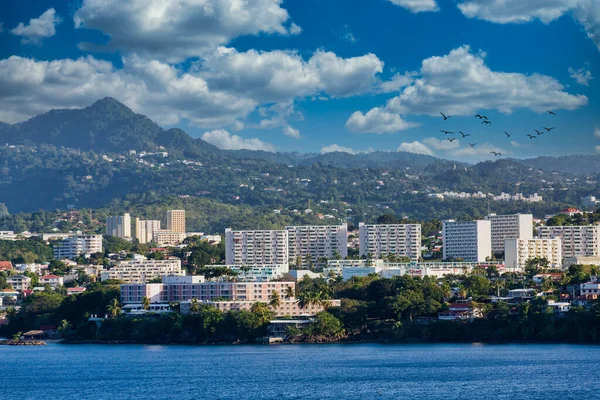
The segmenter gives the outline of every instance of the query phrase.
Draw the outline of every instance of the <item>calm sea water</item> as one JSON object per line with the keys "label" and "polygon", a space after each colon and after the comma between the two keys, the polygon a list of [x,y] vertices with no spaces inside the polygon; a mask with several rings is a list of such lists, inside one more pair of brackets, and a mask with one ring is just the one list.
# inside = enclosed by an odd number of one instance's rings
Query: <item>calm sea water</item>
{"label": "calm sea water", "polygon": [[222,346],[66,345],[51,344],[43,347],[20,347],[0,346],[0,399],[127,399],[131,398],[160,399],[407,399],[600,399],[600,347],[571,345],[294,345],[268,346]]}

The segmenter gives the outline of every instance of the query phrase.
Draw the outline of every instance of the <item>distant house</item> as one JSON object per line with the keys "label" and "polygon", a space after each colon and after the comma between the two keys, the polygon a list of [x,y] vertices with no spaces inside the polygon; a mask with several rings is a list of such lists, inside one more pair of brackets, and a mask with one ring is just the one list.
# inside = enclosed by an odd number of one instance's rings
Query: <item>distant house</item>
{"label": "distant house", "polygon": [[463,320],[471,320],[475,318],[481,318],[482,314],[480,308],[474,305],[472,302],[468,301],[469,302],[452,303],[449,305],[449,309],[438,313],[438,320],[448,320],[452,321]]}
{"label": "distant house", "polygon": [[16,275],[9,277],[7,280],[7,284],[11,286],[14,290],[20,291],[30,289],[31,285],[31,278],[28,277],[23,275]]}
{"label": "distant house", "polygon": [[50,285],[50,286],[55,288],[64,285],[64,278],[56,275],[49,274],[51,275],[45,275],[39,278],[39,281],[41,285]]}
{"label": "distant house", "polygon": [[71,295],[83,293],[87,289],[84,287],[75,287],[71,288],[67,288],[67,296],[71,296]]}
{"label": "distant house", "polygon": [[545,280],[549,278],[553,282],[558,282],[562,279],[563,275],[564,274],[558,273],[543,273],[545,274],[540,274],[534,275],[532,279],[534,283],[538,284],[542,284]]}
{"label": "distant house", "polygon": [[536,296],[536,290],[534,289],[513,289],[508,292],[508,297],[516,299],[522,299],[520,300],[530,299]]}
{"label": "distant house", "polygon": [[0,261],[0,271],[8,270],[12,270],[13,268],[12,262],[10,261]]}
{"label": "distant house", "polygon": [[571,303],[569,302],[557,302],[553,300],[548,300],[547,306],[553,309],[553,310],[555,314],[560,316],[564,315],[570,311],[571,307]]}
{"label": "distant house", "polygon": [[561,211],[560,214],[567,215],[571,217],[577,214],[583,214],[583,212],[575,208],[568,208]]}

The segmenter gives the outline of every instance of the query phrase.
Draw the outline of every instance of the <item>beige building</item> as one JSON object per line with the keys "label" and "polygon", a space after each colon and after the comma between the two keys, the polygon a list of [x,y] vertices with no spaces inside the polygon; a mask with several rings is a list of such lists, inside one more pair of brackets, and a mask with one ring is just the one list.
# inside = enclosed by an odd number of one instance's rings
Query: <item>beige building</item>
{"label": "beige building", "polygon": [[538,237],[544,239],[549,239],[557,237],[561,239],[562,243],[562,256],[566,258],[581,257],[600,257],[600,225],[586,225],[584,226],[546,226],[538,228]]}
{"label": "beige building", "polygon": [[173,232],[169,230],[156,230],[153,235],[153,239],[156,244],[160,246],[176,246],[180,244],[187,237],[186,233],[181,233]]}
{"label": "beige building", "polygon": [[185,233],[186,229],[185,210],[167,210],[167,230],[172,232],[179,233]]}
{"label": "beige building", "polygon": [[505,239],[505,264],[508,269],[515,268],[513,269],[521,270],[525,267],[528,260],[538,257],[548,259],[551,268],[562,268],[562,245],[560,237],[553,239]]}
{"label": "beige building", "polygon": [[136,227],[136,239],[142,244],[148,243],[152,241],[154,237],[155,232],[161,230],[161,222],[158,220],[141,220],[137,217],[135,221]]}
{"label": "beige building", "polygon": [[106,235],[118,237],[123,238],[131,238],[131,219],[130,214],[126,213],[122,216],[111,216],[107,217],[106,222]]}

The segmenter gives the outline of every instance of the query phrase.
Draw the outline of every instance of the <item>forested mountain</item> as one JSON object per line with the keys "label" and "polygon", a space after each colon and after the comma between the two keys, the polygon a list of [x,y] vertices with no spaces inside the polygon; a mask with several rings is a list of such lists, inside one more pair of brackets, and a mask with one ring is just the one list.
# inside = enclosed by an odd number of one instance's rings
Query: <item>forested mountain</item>
{"label": "forested mountain", "polygon": [[530,159],[518,160],[522,164],[550,172],[567,173],[577,175],[593,175],[600,172],[600,155],[566,155],[568,156],[553,157],[543,156]]}

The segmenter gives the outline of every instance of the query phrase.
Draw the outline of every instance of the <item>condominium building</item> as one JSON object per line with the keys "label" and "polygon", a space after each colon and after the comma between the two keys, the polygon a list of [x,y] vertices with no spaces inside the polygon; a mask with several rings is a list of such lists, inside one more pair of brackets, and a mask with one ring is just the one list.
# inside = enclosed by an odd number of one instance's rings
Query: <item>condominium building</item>
{"label": "condominium building", "polygon": [[226,268],[231,270],[235,274],[238,281],[249,282],[266,282],[282,278],[285,274],[289,273],[289,264],[280,264],[278,265],[206,265],[205,268]]}
{"label": "condominium building", "polygon": [[106,235],[118,237],[123,238],[131,238],[131,219],[130,214],[126,213],[122,216],[111,216],[107,217],[106,222]]}
{"label": "condominium building", "polygon": [[185,210],[167,210],[167,230],[178,233],[185,233],[186,229]]}
{"label": "condominium building", "polygon": [[174,246],[178,245],[187,237],[187,233],[173,232],[167,229],[168,230],[164,230],[158,229],[160,230],[155,230],[153,236],[153,240],[157,245],[162,246]]}
{"label": "condominium building", "polygon": [[344,258],[347,256],[347,224],[327,226],[289,226],[285,228],[288,233],[288,251],[289,263],[296,265],[297,268],[305,268],[314,265],[323,265],[326,263],[322,260],[339,257]]}
{"label": "condominium building", "polygon": [[361,256],[369,254],[374,258],[378,258],[392,254],[401,257],[407,257],[412,261],[418,261],[421,251],[421,224],[384,224],[368,225],[363,223],[359,223],[359,253]]}
{"label": "condominium building", "polygon": [[155,232],[161,229],[161,222],[158,220],[141,220],[138,218],[136,218],[135,223],[136,227],[135,236],[139,243],[143,244],[151,242],[154,238]]}
{"label": "condominium building", "polygon": [[491,244],[491,220],[460,221],[448,220],[443,222],[443,259],[453,258],[455,259],[459,258],[471,262],[483,262],[492,255]]}
{"label": "condominium building", "polygon": [[164,260],[137,260],[121,261],[114,267],[101,272],[101,280],[104,281],[110,279],[114,279],[121,280],[128,283],[146,283],[150,280],[170,275],[181,276],[185,275],[185,271],[181,270],[181,260],[177,258],[171,258]]}
{"label": "condominium building", "polygon": [[504,251],[505,243],[505,239],[519,239],[528,240],[533,239],[533,214],[522,214],[502,215],[490,214],[485,219],[491,221],[491,230],[492,252],[497,253]]}
{"label": "condominium building", "polygon": [[565,258],[582,257],[596,257],[600,256],[600,225],[588,225],[584,226],[546,226],[538,228],[538,237],[544,239],[549,239],[559,237],[562,242],[562,256]]}
{"label": "condominium building", "polygon": [[553,239],[506,239],[505,244],[505,264],[507,268],[521,270],[525,267],[528,260],[538,257],[548,259],[550,268],[562,268],[562,245],[560,237]]}
{"label": "condominium building", "polygon": [[66,238],[54,245],[54,249],[53,250],[55,259],[72,259],[81,256],[89,257],[91,254],[100,253],[103,251],[102,246],[102,235],[97,235],[94,234],[90,235],[76,235]]}
{"label": "condominium building", "polygon": [[231,265],[279,265],[288,263],[288,232],[284,230],[256,230],[252,231],[248,230],[235,231],[229,228],[225,230],[226,254],[226,264]]}

